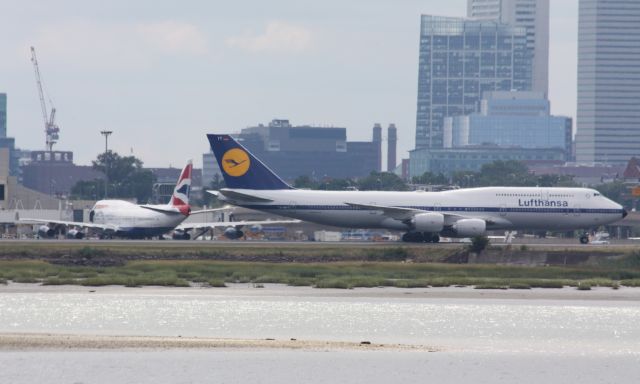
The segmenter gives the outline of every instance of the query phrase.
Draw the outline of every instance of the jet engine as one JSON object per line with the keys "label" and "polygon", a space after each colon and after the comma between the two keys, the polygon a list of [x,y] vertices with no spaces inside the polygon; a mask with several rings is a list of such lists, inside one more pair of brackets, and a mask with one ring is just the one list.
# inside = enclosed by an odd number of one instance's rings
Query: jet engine
{"label": "jet engine", "polygon": [[486,230],[486,222],[481,219],[462,219],[455,222],[452,226],[453,231],[457,237],[468,237],[481,236],[485,234]]}
{"label": "jet engine", "polygon": [[444,224],[444,218],[443,214],[430,212],[428,213],[423,213],[417,214],[411,219],[411,223],[416,232],[424,232],[437,233],[443,230]]}
{"label": "jet engine", "polygon": [[67,232],[66,237],[69,239],[82,239],[85,237],[85,233],[79,230],[75,229],[69,229]]}
{"label": "jet engine", "polygon": [[230,226],[231,227],[227,227],[224,231],[224,236],[228,238],[229,239],[234,240],[240,238],[244,236],[244,232],[236,227]]}
{"label": "jet engine", "polygon": [[50,228],[46,225],[41,225],[43,226],[40,226],[37,233],[40,238],[52,238],[56,235],[56,231],[52,228]]}

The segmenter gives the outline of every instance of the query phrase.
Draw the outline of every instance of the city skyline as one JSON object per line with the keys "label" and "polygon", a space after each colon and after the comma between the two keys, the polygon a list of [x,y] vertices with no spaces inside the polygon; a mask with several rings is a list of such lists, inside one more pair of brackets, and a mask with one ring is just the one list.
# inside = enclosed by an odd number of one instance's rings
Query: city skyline
{"label": "city skyline", "polygon": [[[133,4],[117,1],[89,6],[73,0],[55,4],[22,3],[4,5],[0,21],[0,32],[13,38],[0,41],[4,57],[0,67],[0,92],[8,93],[8,136],[15,137],[18,148],[42,150],[44,146],[43,126],[28,48],[36,46],[47,93],[55,102],[62,131],[56,150],[73,150],[77,164],[87,164],[104,148],[100,130],[114,130],[108,146],[126,156],[132,152],[150,166],[179,166],[187,158],[198,160],[207,149],[204,133],[238,132],[243,128],[282,117],[297,125],[346,126],[349,140],[368,140],[374,122],[398,126],[398,162],[414,147],[420,14],[465,17],[467,0],[446,2],[430,1],[365,1],[346,4],[331,1],[304,5],[288,0],[263,3],[245,1],[237,4],[193,2],[177,10],[173,4],[144,1]],[[577,43],[577,0],[551,3],[550,94],[552,113],[575,116],[575,78]]]}

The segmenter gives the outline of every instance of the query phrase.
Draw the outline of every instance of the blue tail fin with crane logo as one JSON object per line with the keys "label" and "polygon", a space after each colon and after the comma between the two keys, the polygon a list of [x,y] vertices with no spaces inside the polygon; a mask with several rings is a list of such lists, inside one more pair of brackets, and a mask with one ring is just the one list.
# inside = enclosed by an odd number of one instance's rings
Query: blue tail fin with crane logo
{"label": "blue tail fin with crane logo", "polygon": [[207,134],[208,139],[222,173],[223,177],[228,188],[237,189],[272,190],[293,189],[244,147],[229,135]]}

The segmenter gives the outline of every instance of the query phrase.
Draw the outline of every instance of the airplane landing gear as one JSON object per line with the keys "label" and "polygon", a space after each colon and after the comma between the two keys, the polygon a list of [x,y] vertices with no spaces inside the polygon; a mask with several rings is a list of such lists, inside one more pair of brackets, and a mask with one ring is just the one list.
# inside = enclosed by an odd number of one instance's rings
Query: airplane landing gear
{"label": "airplane landing gear", "polygon": [[424,241],[424,237],[422,233],[420,232],[406,232],[402,237],[402,241],[405,242],[409,242],[420,243]]}
{"label": "airplane landing gear", "polygon": [[588,244],[589,242],[589,237],[588,233],[584,233],[580,235],[579,240],[581,244]]}

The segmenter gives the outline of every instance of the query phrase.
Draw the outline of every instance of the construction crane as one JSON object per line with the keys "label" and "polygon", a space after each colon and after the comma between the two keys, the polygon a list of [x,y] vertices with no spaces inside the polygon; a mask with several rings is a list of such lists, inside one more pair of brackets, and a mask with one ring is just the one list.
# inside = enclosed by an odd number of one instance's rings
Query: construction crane
{"label": "construction crane", "polygon": [[46,139],[46,149],[51,152],[54,144],[58,141],[60,129],[55,123],[56,109],[50,99],[51,109],[50,113],[48,113],[44,95],[41,77],[34,47],[31,47],[31,60],[33,64],[35,73],[37,86],[39,94],[45,129]]}

